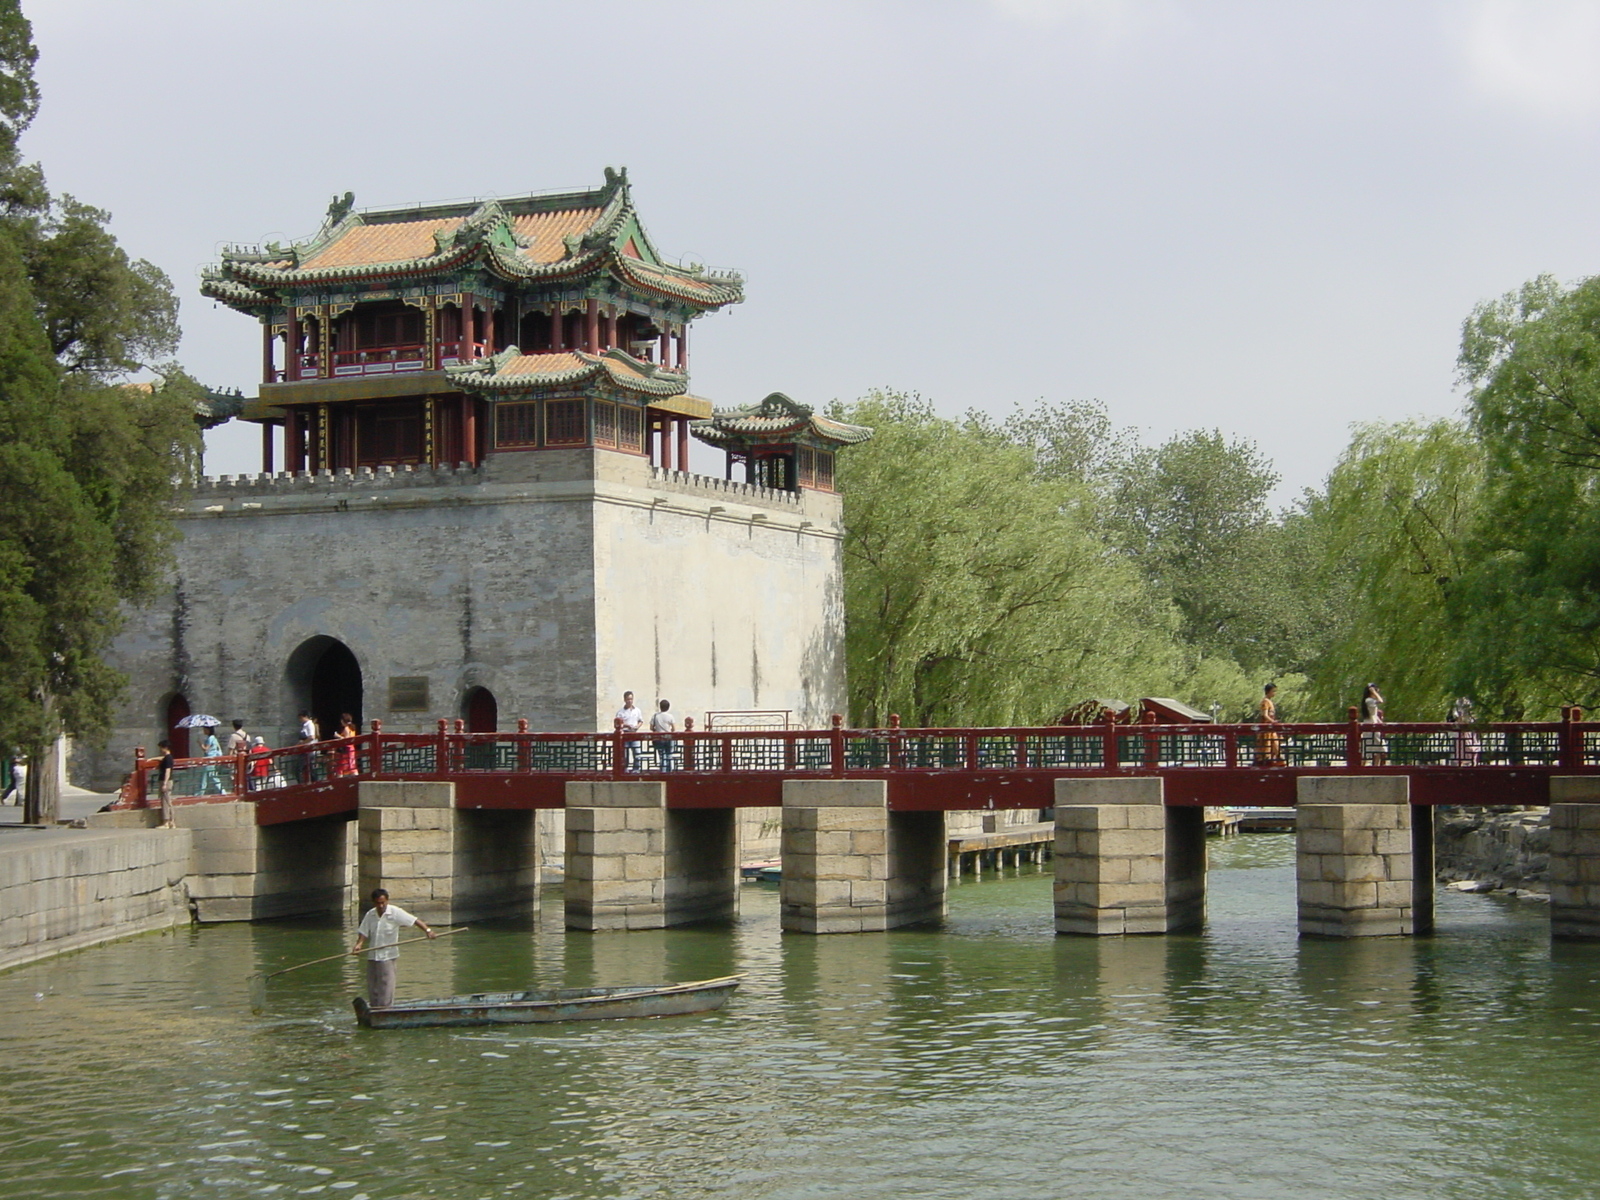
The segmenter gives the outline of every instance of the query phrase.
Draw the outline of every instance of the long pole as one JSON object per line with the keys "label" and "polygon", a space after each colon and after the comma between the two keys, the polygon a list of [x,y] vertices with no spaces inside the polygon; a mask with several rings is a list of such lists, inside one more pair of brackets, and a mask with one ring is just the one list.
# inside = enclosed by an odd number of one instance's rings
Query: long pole
{"label": "long pole", "polygon": [[[247,978],[269,978],[306,967],[348,957],[353,953],[350,951],[345,951],[338,954],[331,955],[301,963],[264,974],[258,972],[253,974]],[[432,939],[425,936],[403,940],[384,947],[370,946],[364,947],[360,953],[368,953],[377,949],[385,949],[439,938],[463,931],[468,927],[463,926],[452,929],[437,932]]]}

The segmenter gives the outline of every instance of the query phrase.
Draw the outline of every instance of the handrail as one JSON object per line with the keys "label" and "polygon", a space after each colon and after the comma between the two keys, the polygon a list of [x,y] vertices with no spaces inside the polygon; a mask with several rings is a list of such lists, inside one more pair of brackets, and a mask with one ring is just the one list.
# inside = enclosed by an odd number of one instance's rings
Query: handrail
{"label": "handrail", "polygon": [[[393,733],[374,721],[368,733],[232,756],[177,759],[176,770],[196,790],[175,798],[178,803],[249,799],[292,787],[327,784],[351,776],[369,779],[440,779],[478,775],[587,779],[722,775],[786,775],[807,778],[874,777],[952,772],[1040,772],[1063,775],[1137,771],[1207,771],[1246,768],[1330,771],[1548,769],[1600,772],[1600,722],[1583,722],[1570,712],[1560,722],[1386,723],[1097,724],[1070,726],[900,728],[847,729],[837,716],[827,729],[695,729],[691,723],[670,735],[642,732],[531,732],[521,720],[516,731],[472,732],[442,719],[430,733]],[[116,808],[150,807],[157,793],[149,774],[159,762],[140,749]],[[657,762],[654,742],[673,742],[672,758]],[[1276,756],[1264,757],[1262,745],[1276,746]]]}

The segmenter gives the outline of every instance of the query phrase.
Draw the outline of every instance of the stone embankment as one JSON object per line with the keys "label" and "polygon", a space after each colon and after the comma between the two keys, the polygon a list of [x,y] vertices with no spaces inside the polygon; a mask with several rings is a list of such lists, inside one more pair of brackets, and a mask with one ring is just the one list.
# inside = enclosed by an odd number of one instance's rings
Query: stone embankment
{"label": "stone embankment", "polygon": [[186,829],[109,828],[81,830],[8,826],[0,835],[0,970],[128,935],[189,923],[190,911],[185,881],[190,870],[191,836]]}
{"label": "stone embankment", "polygon": [[1436,878],[1462,891],[1507,892],[1528,898],[1547,899],[1549,888],[1548,880],[1550,837],[1548,809],[1524,810],[1465,809],[1440,811],[1436,819]]}

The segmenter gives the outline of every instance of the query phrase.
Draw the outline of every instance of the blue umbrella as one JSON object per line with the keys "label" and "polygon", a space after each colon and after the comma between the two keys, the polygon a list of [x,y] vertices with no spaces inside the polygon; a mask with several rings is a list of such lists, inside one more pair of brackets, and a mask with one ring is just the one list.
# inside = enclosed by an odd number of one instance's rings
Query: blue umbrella
{"label": "blue umbrella", "polygon": [[214,728],[219,727],[223,723],[213,716],[201,714],[196,714],[181,719],[177,724],[176,728],[190,728],[205,727]]}

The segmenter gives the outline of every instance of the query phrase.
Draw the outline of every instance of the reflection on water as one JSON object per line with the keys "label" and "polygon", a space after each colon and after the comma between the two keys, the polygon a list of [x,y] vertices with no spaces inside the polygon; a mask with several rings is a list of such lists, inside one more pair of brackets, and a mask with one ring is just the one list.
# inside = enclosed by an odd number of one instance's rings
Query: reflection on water
{"label": "reflection on water", "polygon": [[1048,877],[1031,872],[955,885],[946,929],[823,938],[779,934],[775,887],[747,886],[735,926],[656,933],[565,934],[555,893],[536,923],[485,927],[402,952],[401,993],[423,995],[562,982],[580,985],[750,974],[725,1011],[703,1017],[490,1031],[359,1031],[348,1008],[359,982],[356,963],[340,961],[272,979],[263,1012],[251,1014],[249,974],[340,951],[351,931],[331,925],[224,926],[147,936],[0,975],[0,1171],[5,1196],[490,1197],[867,1197],[1348,1198],[1593,1197],[1599,1177],[1600,947],[1549,945],[1541,906],[1443,893],[1437,937],[1344,943],[1296,939],[1291,837],[1257,834],[1214,844],[1210,923],[1204,934],[1132,939],[1055,938]]}

